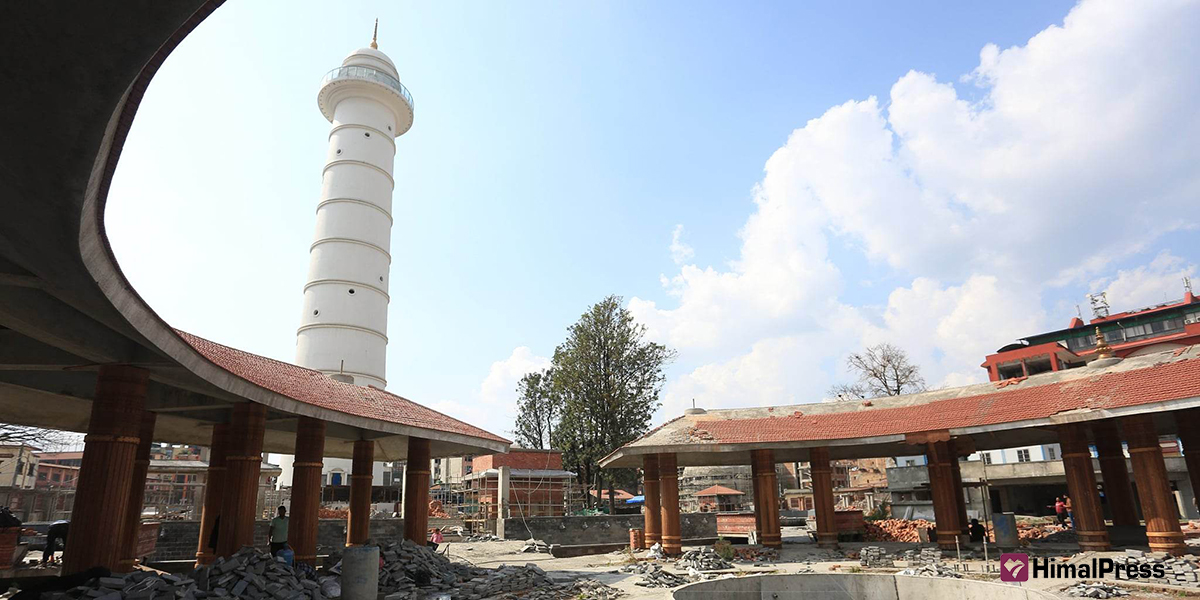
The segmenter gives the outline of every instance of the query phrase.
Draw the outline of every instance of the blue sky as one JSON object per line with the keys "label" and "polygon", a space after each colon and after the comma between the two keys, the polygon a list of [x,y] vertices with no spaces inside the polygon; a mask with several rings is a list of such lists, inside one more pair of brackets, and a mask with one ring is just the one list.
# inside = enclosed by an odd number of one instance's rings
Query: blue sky
{"label": "blue sky", "polygon": [[1065,325],[1088,291],[1108,290],[1117,308],[1182,296],[1181,276],[1195,272],[1198,177],[1196,173],[1200,50],[1187,31],[1200,21],[1195,1],[1086,0],[989,3],[636,3],[351,3],[239,2],[222,6],[171,55],[147,93],[116,173],[106,218],[119,263],[150,305],[176,327],[252,352],[292,361],[328,125],[315,106],[319,78],[369,39],[373,18],[380,18],[380,49],[391,55],[416,102],[415,126],[397,141],[388,389],[504,434],[511,426],[513,387],[519,374],[543,365],[579,313],[609,293],[621,294],[654,337],[681,351],[664,394],[666,416],[691,401],[714,407],[819,401],[830,384],[845,379],[843,356],[867,344],[889,340],[911,351],[935,386],[981,380],[983,355],[1019,336]]}

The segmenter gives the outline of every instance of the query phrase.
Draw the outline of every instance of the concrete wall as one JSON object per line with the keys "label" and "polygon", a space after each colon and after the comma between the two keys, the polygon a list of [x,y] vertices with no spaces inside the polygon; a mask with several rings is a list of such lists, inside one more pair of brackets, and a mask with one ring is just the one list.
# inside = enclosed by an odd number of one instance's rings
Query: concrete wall
{"label": "concrete wall", "polygon": [[[549,544],[562,544],[567,545],[625,543],[629,541],[629,528],[644,528],[644,517],[640,515],[617,515],[550,517],[534,517],[526,519],[506,519],[504,525],[507,539],[527,539],[531,537]],[[680,515],[681,535],[684,540],[717,537],[716,515],[711,513]]]}
{"label": "concrete wall", "polygon": [[969,598],[973,600],[1050,600],[1056,597],[1048,593],[1015,586],[959,579],[867,574],[847,574],[817,573],[811,574],[752,576],[707,581],[690,584],[675,591],[672,596],[676,600],[710,600],[717,597],[807,600],[924,600],[930,598]]}
{"label": "concrete wall", "polygon": [[[198,544],[199,530],[199,521],[162,521],[156,550],[151,557],[151,561],[164,561],[194,559]],[[342,519],[321,519],[318,524],[318,552],[323,554],[332,550],[339,550],[345,546],[346,534],[346,521]],[[403,519],[371,519],[370,524],[370,537],[376,541],[399,540],[403,537]],[[268,546],[269,521],[261,520],[255,523],[255,546],[265,550]]]}

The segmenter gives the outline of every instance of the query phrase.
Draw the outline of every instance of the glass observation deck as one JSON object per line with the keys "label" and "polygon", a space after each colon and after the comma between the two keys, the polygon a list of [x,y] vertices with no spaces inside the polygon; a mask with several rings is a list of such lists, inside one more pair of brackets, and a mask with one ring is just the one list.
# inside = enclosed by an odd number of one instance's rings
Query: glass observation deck
{"label": "glass observation deck", "polygon": [[410,93],[400,81],[387,73],[371,67],[361,66],[343,66],[332,70],[326,74],[321,83],[322,85],[335,80],[344,80],[348,79],[373,81],[384,85],[396,91],[408,106],[410,111],[414,111],[414,102]]}

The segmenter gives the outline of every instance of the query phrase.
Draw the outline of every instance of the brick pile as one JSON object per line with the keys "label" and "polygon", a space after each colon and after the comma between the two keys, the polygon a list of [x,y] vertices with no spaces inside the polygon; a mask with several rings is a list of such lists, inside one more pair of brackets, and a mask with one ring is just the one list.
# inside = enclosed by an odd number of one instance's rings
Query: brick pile
{"label": "brick pile", "polygon": [[1149,553],[1143,551],[1128,549],[1126,554],[1115,558],[1116,563],[1128,565],[1151,565],[1162,564],[1165,568],[1165,578],[1138,578],[1139,582],[1184,586],[1194,588],[1200,588],[1200,571],[1195,563],[1187,558],[1181,557],[1177,558],[1161,552]]}
{"label": "brick pile", "polygon": [[884,519],[880,520],[869,521],[865,523],[867,541],[919,542],[918,530],[927,530],[934,526],[932,522],[925,520]]}
{"label": "brick pile", "polygon": [[891,568],[895,566],[893,558],[884,548],[877,546],[865,546],[860,550],[859,557],[861,566],[869,568]]}

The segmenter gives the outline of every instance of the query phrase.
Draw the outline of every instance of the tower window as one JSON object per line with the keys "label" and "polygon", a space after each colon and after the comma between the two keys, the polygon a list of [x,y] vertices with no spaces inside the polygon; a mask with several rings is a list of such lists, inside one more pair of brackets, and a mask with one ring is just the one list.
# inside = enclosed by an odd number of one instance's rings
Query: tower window
{"label": "tower window", "polygon": [[319,314],[319,310],[313,310],[313,316],[318,316]]}
{"label": "tower window", "polygon": [[365,132],[364,135],[364,136],[368,138],[371,137],[369,132]]}
{"label": "tower window", "polygon": [[341,155],[342,153],[342,149],[337,149],[336,151],[336,155]]}
{"label": "tower window", "polygon": [[380,282],[383,282],[384,281],[384,277],[382,276],[380,276],[379,279]]}
{"label": "tower window", "polygon": [[348,290],[348,292],[350,295],[354,295],[356,293],[355,289],[352,288]]}
{"label": "tower window", "polygon": [[392,131],[392,126],[390,125],[387,126],[388,131]]}

